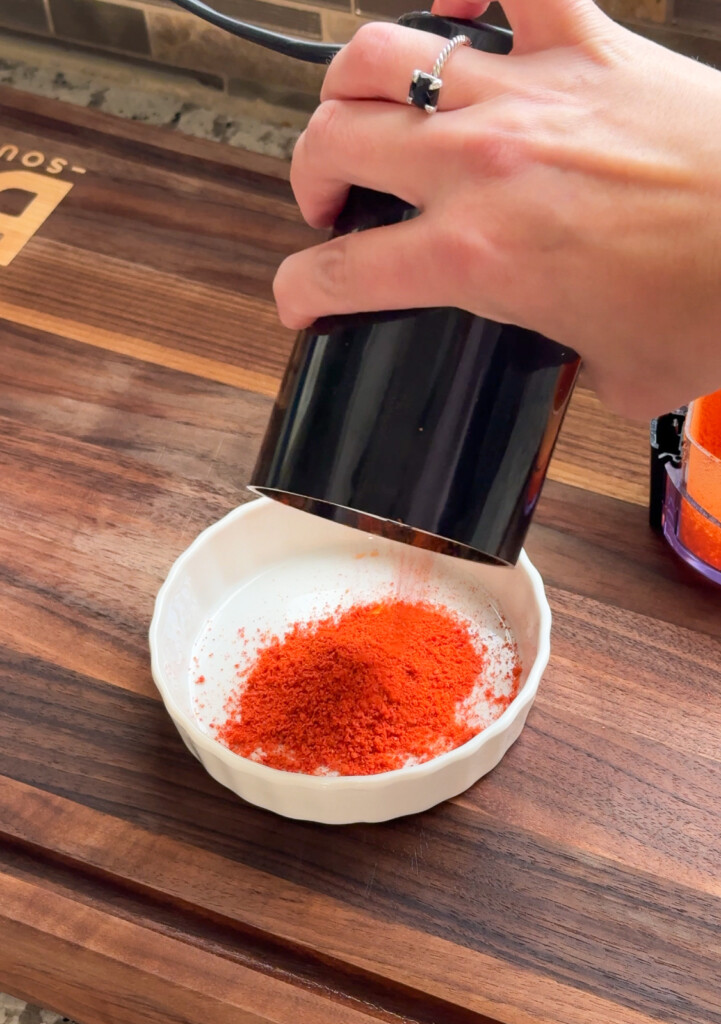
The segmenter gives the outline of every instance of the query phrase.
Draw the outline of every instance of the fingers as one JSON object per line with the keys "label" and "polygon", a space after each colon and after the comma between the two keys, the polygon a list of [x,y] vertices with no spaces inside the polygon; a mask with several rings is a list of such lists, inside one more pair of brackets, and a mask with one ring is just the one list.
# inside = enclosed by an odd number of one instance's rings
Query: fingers
{"label": "fingers", "polygon": [[595,4],[594,0],[503,0],[503,9],[514,33],[513,51],[515,55],[558,47],[582,44],[594,26],[607,21],[606,17]]}
{"label": "fingers", "polygon": [[[592,0],[503,0],[502,6],[514,33],[514,45],[513,50],[516,55],[559,46],[583,43],[590,31],[608,20]],[[437,15],[470,20],[481,17],[489,5],[488,0],[434,0],[432,12]]]}
{"label": "fingers", "polygon": [[[405,104],[414,69],[430,72],[444,45],[444,39],[434,34],[389,23],[368,23],[362,27],[333,60],[326,75],[320,99],[373,99]],[[452,55],[442,73],[443,84],[440,94],[438,110],[456,109],[498,94],[509,71],[504,56],[496,54],[482,54],[467,47],[460,47]],[[410,111],[416,119],[428,116],[422,111]]]}
{"label": "fingers", "polygon": [[443,16],[471,20],[478,18],[484,13],[490,4],[490,0],[435,0],[432,6],[432,13]]}
{"label": "fingers", "polygon": [[[281,264],[274,282],[274,292],[281,320],[288,327],[297,329],[307,326],[322,315],[424,307],[442,304],[437,293],[438,263],[423,216],[410,221],[344,236],[291,256]],[[443,301],[447,304],[449,298],[447,282]]]}
{"label": "fingers", "polygon": [[295,147],[291,172],[291,183],[303,216],[313,227],[326,227],[332,224],[343,205],[350,183],[390,193],[416,206],[420,206],[429,163],[439,148],[438,136],[446,129],[424,113],[394,104],[332,100],[321,104]]}

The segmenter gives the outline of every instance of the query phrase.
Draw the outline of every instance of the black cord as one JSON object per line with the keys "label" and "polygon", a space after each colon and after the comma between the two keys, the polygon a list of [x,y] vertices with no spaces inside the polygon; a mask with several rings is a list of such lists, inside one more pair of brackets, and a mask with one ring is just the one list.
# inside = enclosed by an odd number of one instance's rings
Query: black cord
{"label": "black cord", "polygon": [[178,6],[219,28],[239,37],[274,51],[309,63],[328,64],[341,48],[341,44],[315,42],[287,36],[257,27],[235,19],[212,8],[200,0],[171,0]]}

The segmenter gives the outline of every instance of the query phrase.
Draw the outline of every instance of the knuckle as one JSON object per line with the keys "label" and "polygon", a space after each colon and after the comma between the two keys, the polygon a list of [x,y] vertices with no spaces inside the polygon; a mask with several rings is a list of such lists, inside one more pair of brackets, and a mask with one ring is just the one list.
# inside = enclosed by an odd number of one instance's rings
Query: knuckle
{"label": "knuckle", "polygon": [[440,237],[437,241],[437,252],[440,264],[451,270],[457,283],[463,287],[465,281],[471,273],[471,269],[478,264],[478,256],[476,240],[473,233],[468,228],[468,224],[461,224],[455,220],[445,225]]}
{"label": "knuckle", "polygon": [[386,51],[392,46],[396,39],[396,27],[392,23],[376,21],[364,23],[356,32],[349,45],[350,51],[354,56],[373,55]]}
{"label": "knuckle", "polygon": [[435,252],[438,265],[443,268],[444,277],[452,284],[455,296],[455,304],[463,308],[475,308],[479,298],[479,286],[483,281],[484,287],[492,275],[497,260],[494,246],[489,237],[486,223],[481,227],[472,225],[478,218],[463,220],[455,218],[444,218],[443,227],[435,237]]}
{"label": "knuckle", "polygon": [[318,247],[316,261],[316,283],[325,295],[332,296],[342,295],[347,291],[351,278],[348,239],[343,235]]}
{"label": "knuckle", "polygon": [[312,168],[309,168],[309,161],[303,135],[297,142],[290,170],[290,185],[301,213],[307,222],[312,215],[312,198],[313,194],[312,183],[314,176]]}
{"label": "knuckle", "polygon": [[332,309],[338,301],[342,302],[353,280],[350,263],[351,256],[346,237],[339,237],[310,250],[292,255],[284,260],[278,268],[273,283],[273,292],[281,320],[287,327],[300,328],[310,322],[311,307]]}
{"label": "knuckle", "polygon": [[273,292],[281,321],[287,326],[291,327],[298,326],[302,319],[302,314],[297,301],[299,293],[294,284],[294,277],[291,260],[287,258],[279,267],[273,281]]}
{"label": "knuckle", "polygon": [[302,213],[308,220],[308,214],[312,214],[312,205],[317,196],[317,185],[333,162],[333,154],[338,148],[336,123],[341,105],[339,101],[329,100],[321,104],[313,114],[296,144],[290,169],[290,184]]}
{"label": "knuckle", "polygon": [[475,126],[467,133],[460,146],[461,158],[468,169],[484,178],[508,178],[530,161],[534,127],[528,115],[517,106],[509,105],[489,113],[481,127]]}
{"label": "knuckle", "polygon": [[296,198],[300,201],[299,193],[300,187],[300,183],[302,179],[303,169],[306,160],[305,141],[305,130],[299,137],[295,145],[290,168],[290,184]]}
{"label": "knuckle", "polygon": [[309,155],[313,155],[315,150],[324,146],[332,135],[342,107],[341,100],[328,99],[319,104],[308,122],[302,136],[304,148]]}
{"label": "knuckle", "polygon": [[375,22],[367,22],[358,29],[347,47],[347,59],[352,66],[353,76],[375,76],[391,62],[395,60],[394,53],[397,53],[397,27],[391,23]]}
{"label": "knuckle", "polygon": [[492,126],[476,140],[472,159],[476,168],[485,178],[507,178],[519,169],[524,160],[524,153],[525,147],[524,140],[506,126]]}

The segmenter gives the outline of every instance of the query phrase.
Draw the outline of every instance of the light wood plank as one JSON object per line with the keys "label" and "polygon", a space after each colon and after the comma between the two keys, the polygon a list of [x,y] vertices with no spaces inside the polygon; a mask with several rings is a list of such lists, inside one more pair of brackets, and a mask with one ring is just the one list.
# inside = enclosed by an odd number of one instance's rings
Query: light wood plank
{"label": "light wood plank", "polygon": [[[49,794],[0,778],[0,799],[5,808],[12,806],[12,834],[31,842],[43,827],[43,846],[75,859],[82,847],[82,862],[182,903],[202,906],[225,918],[242,921],[295,945],[300,943],[327,956],[402,985],[507,1024],[598,1024],[601,1020],[621,1024],[650,1024],[652,1018],[623,1006],[475,950],[471,950],[403,926],[377,922],[370,913],[360,913],[344,903],[259,871],[234,865],[222,857],[154,835]],[[380,948],[377,942],[379,931],[383,940]]]}
{"label": "light wood plank", "polygon": [[0,318],[14,324],[18,324],[56,335],[60,337],[145,361],[150,363],[272,397],[276,394],[279,383],[278,378],[200,355],[77,321],[13,304],[0,300]]}
{"label": "light wood plank", "polygon": [[649,424],[635,422],[618,416],[606,409],[588,387],[578,386],[573,395],[548,472],[548,479],[642,506],[648,506],[649,442]]}
{"label": "light wood plank", "polygon": [[[44,1005],[81,1020],[101,1019],[109,1024],[185,1024],[189,1021],[215,1020],[221,1024],[287,1024],[290,1020],[313,1024],[368,1024],[379,1016],[362,1012],[294,985],[265,975],[152,929],[81,904],[50,889],[0,873],[0,928],[3,940],[0,950],[0,986],[22,998],[42,999]],[[42,944],[42,959],[35,954],[38,944]]]}

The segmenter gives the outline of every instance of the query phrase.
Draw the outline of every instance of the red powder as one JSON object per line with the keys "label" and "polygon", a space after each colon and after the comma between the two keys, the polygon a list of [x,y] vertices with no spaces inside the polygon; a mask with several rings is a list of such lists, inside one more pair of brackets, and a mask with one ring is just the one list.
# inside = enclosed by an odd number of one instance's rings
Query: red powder
{"label": "red powder", "polygon": [[[235,752],[278,769],[309,774],[330,772],[342,775],[368,775],[399,768],[410,760],[424,761],[463,744],[480,730],[459,718],[458,708],[487,669],[487,651],[473,643],[467,625],[445,607],[391,600],[355,607],[313,623],[295,624],[283,638],[269,638],[239,688],[225,704],[226,720],[215,728],[218,739]],[[517,693],[520,668],[516,660],[506,695],[498,694],[486,679],[485,693],[497,718]]]}

